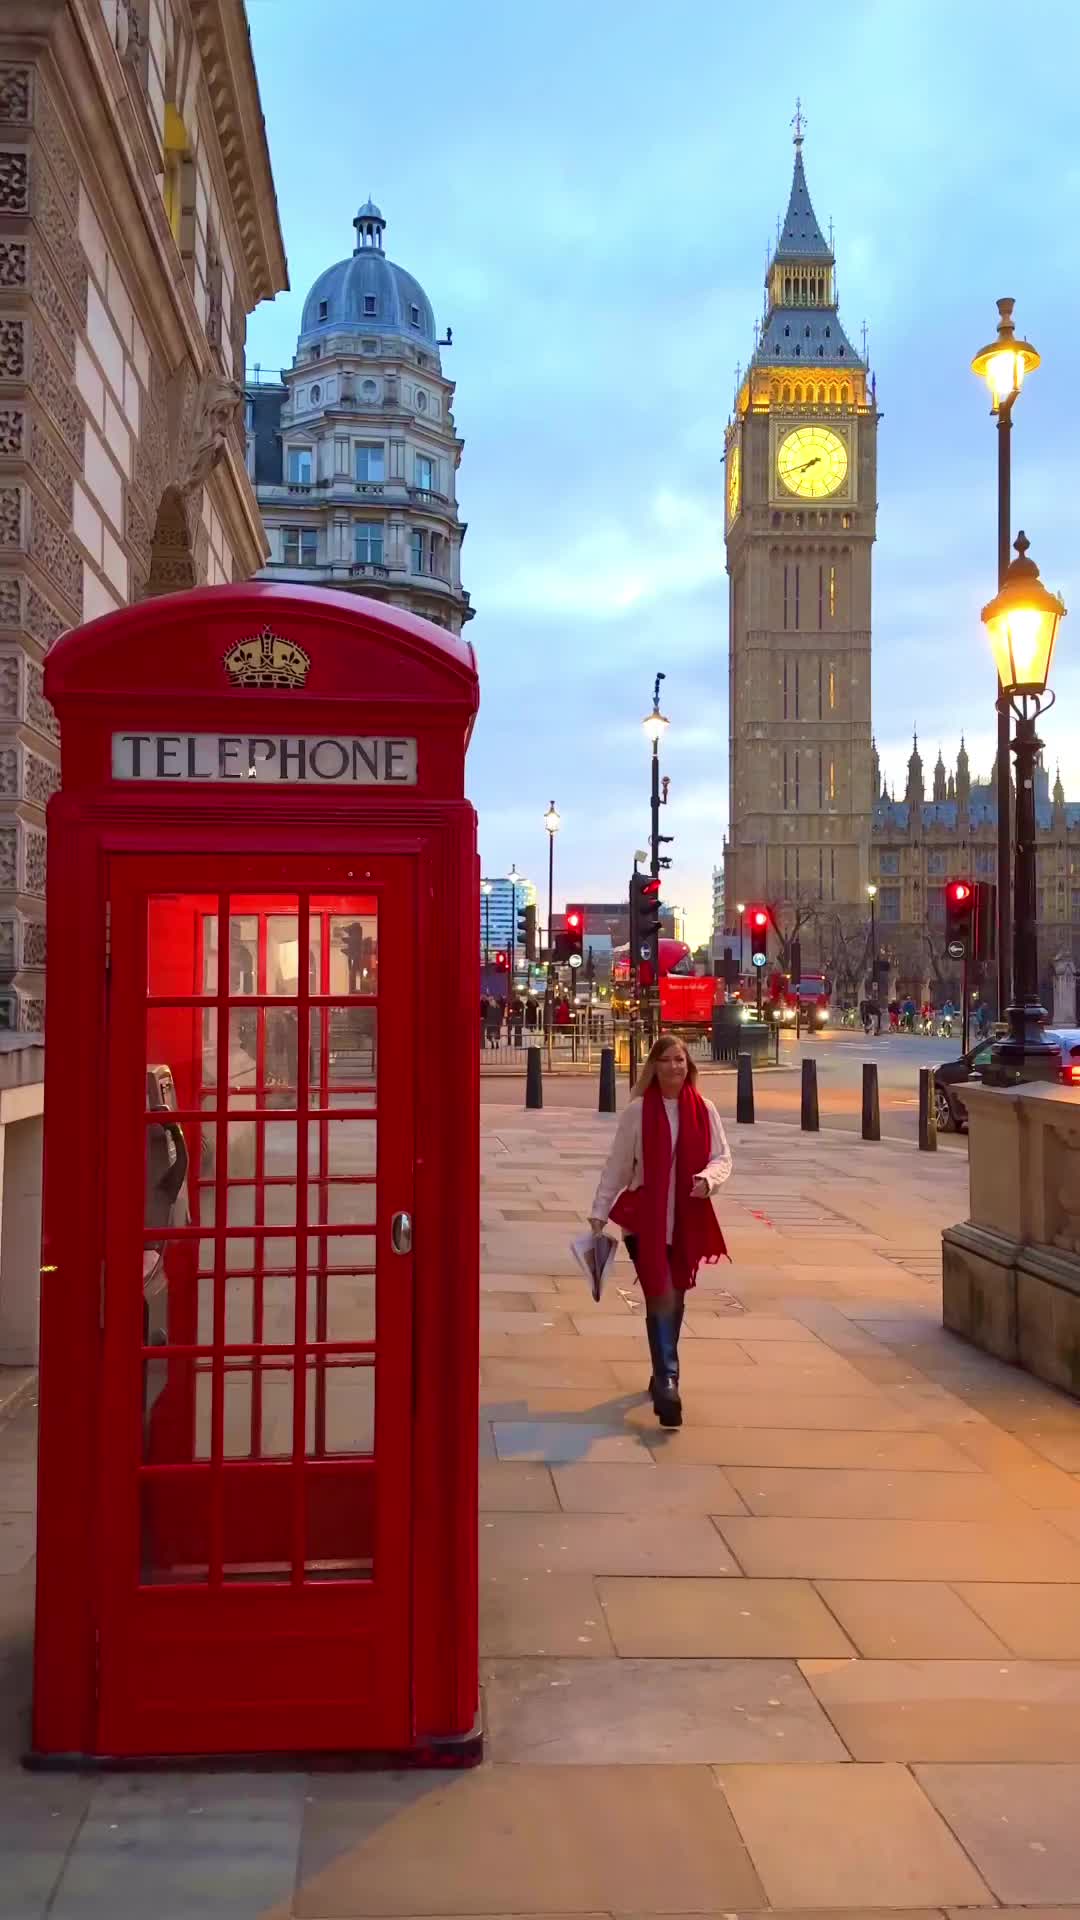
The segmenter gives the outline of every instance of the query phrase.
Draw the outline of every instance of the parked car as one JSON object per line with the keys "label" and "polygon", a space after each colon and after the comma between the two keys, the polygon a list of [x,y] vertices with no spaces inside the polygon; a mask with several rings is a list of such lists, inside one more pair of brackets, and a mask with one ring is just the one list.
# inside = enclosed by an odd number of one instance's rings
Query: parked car
{"label": "parked car", "polygon": [[[938,1131],[962,1130],[967,1125],[967,1113],[962,1090],[966,1083],[980,1080],[991,1059],[994,1041],[987,1039],[980,1042],[959,1059],[943,1064],[935,1070],[935,1103]],[[1059,1078],[1062,1084],[1073,1087],[1080,1098],[1080,1028],[1046,1029],[1045,1038],[1060,1049]]]}

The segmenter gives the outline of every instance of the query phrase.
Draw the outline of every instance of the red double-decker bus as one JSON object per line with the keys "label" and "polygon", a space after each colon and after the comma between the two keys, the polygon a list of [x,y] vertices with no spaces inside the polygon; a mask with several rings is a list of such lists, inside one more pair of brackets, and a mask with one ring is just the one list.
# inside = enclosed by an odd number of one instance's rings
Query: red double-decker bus
{"label": "red double-decker bus", "polygon": [[[713,977],[695,975],[690,947],[684,942],[661,936],[659,943],[660,997],[661,1020],[665,1026],[710,1026],[718,983]],[[612,1007],[617,1015],[629,1010],[632,994],[630,947],[626,945],[612,951]],[[639,968],[639,986],[647,987],[652,985],[652,968],[650,962],[641,962]]]}

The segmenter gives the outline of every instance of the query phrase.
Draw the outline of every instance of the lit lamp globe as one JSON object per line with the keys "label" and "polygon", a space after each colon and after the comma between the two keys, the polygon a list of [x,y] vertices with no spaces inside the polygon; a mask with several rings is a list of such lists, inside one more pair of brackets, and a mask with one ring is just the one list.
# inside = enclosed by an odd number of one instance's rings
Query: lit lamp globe
{"label": "lit lamp globe", "polygon": [[878,890],[876,884],[868,884],[866,888],[867,895],[871,900],[875,900]]}
{"label": "lit lamp globe", "polygon": [[645,717],[642,723],[643,731],[653,745],[657,745],[670,724],[669,719],[661,713],[658,707],[654,705],[652,712]]}
{"label": "lit lamp globe", "polygon": [[561,817],[552,799],[544,816],[544,824],[547,831],[552,836],[557,833],[561,825]]}
{"label": "lit lamp globe", "polygon": [[971,361],[972,371],[986,381],[991,397],[991,412],[996,413],[1019,393],[1026,373],[1035,370],[1040,364],[1041,357],[1030,342],[1016,338],[1012,314],[1015,300],[1008,298],[998,300],[999,321],[996,339],[981,349]]}
{"label": "lit lamp globe", "polygon": [[983,608],[981,617],[987,629],[1003,693],[1009,697],[1041,697],[1047,690],[1058,627],[1067,610],[1061,597],[1050,592],[1041,582],[1037,565],[1027,557],[1029,544],[1022,531],[1015,542],[1017,557],[1010,564],[998,594]]}

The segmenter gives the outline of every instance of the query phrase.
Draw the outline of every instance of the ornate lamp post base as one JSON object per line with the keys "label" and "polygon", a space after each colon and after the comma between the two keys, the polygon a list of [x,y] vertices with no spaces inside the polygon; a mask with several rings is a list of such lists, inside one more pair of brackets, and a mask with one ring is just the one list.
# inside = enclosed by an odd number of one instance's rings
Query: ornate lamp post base
{"label": "ornate lamp post base", "polygon": [[992,1057],[994,1082],[998,1084],[1057,1079],[1060,1062],[1058,1050],[1046,1040],[1044,1030],[1047,1014],[1039,1001],[1036,917],[1036,830],[1034,778],[1039,750],[1043,744],[1035,730],[1039,712],[1052,703],[1053,694],[1046,701],[1037,696],[1003,697],[997,705],[1007,713],[1011,704],[1016,716],[1016,731],[1011,746],[1016,762],[1015,855],[1013,932],[1014,946],[1013,967],[1014,997],[1006,1012],[1010,1035],[994,1046]]}

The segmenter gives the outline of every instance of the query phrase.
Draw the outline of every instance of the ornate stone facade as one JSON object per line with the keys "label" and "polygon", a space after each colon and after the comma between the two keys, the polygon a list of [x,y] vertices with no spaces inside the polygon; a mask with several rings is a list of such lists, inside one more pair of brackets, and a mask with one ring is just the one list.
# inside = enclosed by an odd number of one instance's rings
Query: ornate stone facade
{"label": "ornate stone facade", "polygon": [[322,272],[305,301],[296,353],[280,384],[251,384],[246,391],[247,456],[271,549],[265,579],[327,585],[384,600],[458,632],[473,612],[461,579],[461,549],[466,529],[459,516],[456,487],[463,442],[456,432],[452,406],[455,385],[443,372],[441,352],[452,340],[438,339],[432,307],[417,281],[384,254],[384,216],[369,200],[352,221],[357,239],[353,255]]}
{"label": "ornate stone facade", "polygon": [[0,10],[0,1025],[40,1026],[44,986],[45,807],[59,780],[58,728],[41,688],[43,655],[65,629],[148,593],[251,576],[267,550],[242,450],[240,413],[246,319],[253,307],[288,282],[249,40],[239,0],[5,0]]}

